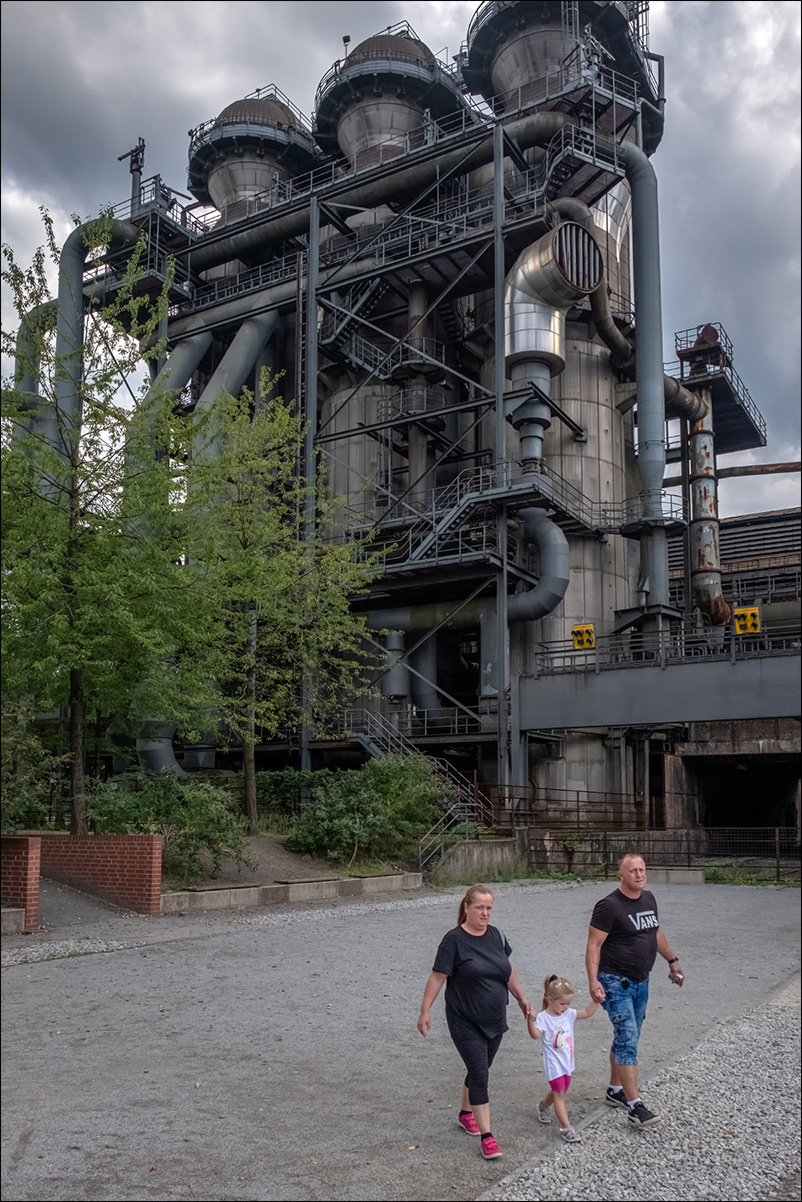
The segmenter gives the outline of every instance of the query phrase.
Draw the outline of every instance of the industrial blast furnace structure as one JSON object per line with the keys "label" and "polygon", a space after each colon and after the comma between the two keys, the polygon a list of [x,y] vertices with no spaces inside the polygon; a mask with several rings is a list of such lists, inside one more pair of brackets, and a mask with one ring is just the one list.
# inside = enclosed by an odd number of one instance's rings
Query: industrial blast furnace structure
{"label": "industrial blast furnace structure", "polygon": [[[159,179],[142,181],[142,143],[131,155],[132,201],[119,208],[105,286],[112,291],[138,233],[147,230],[149,282],[160,287],[168,255],[176,258],[166,360],[152,387],[179,389],[182,403],[202,411],[221,393],[255,385],[263,366],[279,371],[309,425],[302,473],[323,456],[345,538],[373,529],[385,568],[362,605],[386,657],[377,695],[343,716],[338,729],[258,749],[263,766],[352,764],[369,755],[413,745],[465,776],[467,799],[490,798],[497,823],[544,806],[592,811],[593,798],[612,799],[619,824],[689,826],[702,822],[716,776],[695,769],[700,729],[733,735],[720,756],[733,760],[741,723],[775,802],[765,821],[794,825],[799,773],[792,760],[799,640],[790,639],[759,571],[733,604],[722,585],[716,489],[716,455],[766,445],[765,423],[733,368],[730,342],[715,322],[683,331],[666,357],[662,337],[657,185],[651,159],[662,138],[665,105],[663,60],[648,49],[648,3],[538,2],[480,3],[453,66],[438,60],[404,21],[355,46],[320,81],[311,123],[276,87],[261,88],[190,132],[188,186],[198,203],[184,208]],[[156,769],[175,764],[169,732],[151,731],[140,755]],[[183,748],[183,767],[213,766],[215,748]],[[81,243],[73,234],[62,269],[81,280]],[[798,620],[798,548],[789,569],[795,606],[781,616]],[[666,462],[682,484],[680,494],[665,490]],[[663,358],[679,360],[667,376]]]}

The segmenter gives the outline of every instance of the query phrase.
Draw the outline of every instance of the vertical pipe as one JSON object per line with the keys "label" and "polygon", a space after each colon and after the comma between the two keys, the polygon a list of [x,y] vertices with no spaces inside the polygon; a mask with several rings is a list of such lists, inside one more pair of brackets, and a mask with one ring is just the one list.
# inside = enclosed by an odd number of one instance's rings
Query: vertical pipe
{"label": "vertical pipe", "polygon": [[[506,271],[504,241],[504,160],[503,127],[497,122],[493,130],[494,194],[494,272],[495,430],[495,462],[499,475],[505,460],[506,422],[504,410],[505,368],[505,313]],[[510,768],[507,750],[508,730],[507,700],[510,677],[508,646],[507,584],[506,572],[499,572],[497,578],[496,599],[497,647],[497,726],[498,736],[497,757],[499,786],[506,791],[510,780]],[[507,506],[499,506],[498,521],[499,544],[506,538],[507,522]]]}
{"label": "vertical pipe", "polygon": [[[317,433],[318,415],[318,328],[317,295],[319,264],[319,207],[317,196],[311,197],[308,243],[308,265],[306,295],[305,362],[306,397],[297,399],[302,404],[306,427],[304,457],[304,468],[307,490],[304,527],[305,537],[310,544],[314,542],[316,527],[316,481],[315,438]],[[310,694],[310,681],[304,671],[301,740],[301,771],[311,771],[310,731],[306,718]],[[300,337],[300,331],[296,331],[296,337]]]}
{"label": "vertical pipe", "polygon": [[632,143],[625,143],[618,148],[632,192],[632,216],[634,297],[637,321],[638,465],[643,485],[644,511],[648,524],[642,535],[641,544],[644,561],[642,575],[650,580],[650,606],[668,606],[667,547],[662,512],[662,484],[665,468],[665,429],[658,193],[656,175],[645,153]]}
{"label": "vertical pipe", "polygon": [[707,402],[705,415],[691,424],[690,464],[692,517],[690,531],[691,561],[690,567],[694,602],[716,627],[724,625],[732,620],[732,608],[723,596],[719,539],[719,526],[715,450],[712,417],[712,400],[710,389],[702,389],[703,399]]}
{"label": "vertical pipe", "polygon": [[[424,508],[429,501],[429,482],[427,474],[428,460],[428,437],[425,428],[413,423],[408,427],[408,463],[412,502]],[[414,348],[423,349],[426,333],[425,315],[427,307],[427,289],[424,281],[412,278],[409,282],[408,304],[409,342]],[[408,382],[408,387],[412,396],[425,396],[426,385],[425,376],[413,373]]]}
{"label": "vertical pipe", "polygon": [[[59,425],[60,452],[68,460],[75,451],[80,430],[82,413],[81,392],[83,365],[83,332],[84,310],[83,276],[87,254],[90,248],[87,239],[88,224],[73,229],[62,247],[59,263],[59,281],[56,332],[56,379],[55,383],[56,419]],[[109,244],[134,242],[140,233],[131,223],[112,220],[109,229]]]}

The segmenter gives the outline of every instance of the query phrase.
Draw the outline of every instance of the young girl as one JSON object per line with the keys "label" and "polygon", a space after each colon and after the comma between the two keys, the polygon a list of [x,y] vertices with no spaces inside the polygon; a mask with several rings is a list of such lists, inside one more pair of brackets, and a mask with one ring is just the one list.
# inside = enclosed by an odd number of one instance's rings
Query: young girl
{"label": "young girl", "polygon": [[553,1104],[556,1115],[561,1125],[560,1135],[568,1143],[581,1143],[582,1137],[569,1122],[565,1102],[565,1098],[574,1068],[574,1046],[573,1029],[575,1021],[590,1018],[598,1008],[598,1003],[592,1000],[583,1010],[571,1009],[575,992],[573,985],[567,979],[551,975],[544,982],[543,1010],[536,1014],[531,1007],[527,1013],[527,1026],[531,1038],[542,1040],[544,1071],[551,1088],[542,1103],[538,1103],[538,1120],[546,1125],[551,1122],[550,1108]]}

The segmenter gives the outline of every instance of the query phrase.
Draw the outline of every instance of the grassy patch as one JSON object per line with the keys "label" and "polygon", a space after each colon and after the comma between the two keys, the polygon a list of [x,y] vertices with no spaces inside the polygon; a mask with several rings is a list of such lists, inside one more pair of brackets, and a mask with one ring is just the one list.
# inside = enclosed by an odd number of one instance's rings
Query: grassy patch
{"label": "grassy patch", "polygon": [[752,863],[746,864],[735,861],[714,862],[694,864],[703,869],[706,883],[758,886],[780,885],[791,888],[800,888],[799,868],[781,865],[781,879],[777,881],[775,864],[767,862],[763,865]]}

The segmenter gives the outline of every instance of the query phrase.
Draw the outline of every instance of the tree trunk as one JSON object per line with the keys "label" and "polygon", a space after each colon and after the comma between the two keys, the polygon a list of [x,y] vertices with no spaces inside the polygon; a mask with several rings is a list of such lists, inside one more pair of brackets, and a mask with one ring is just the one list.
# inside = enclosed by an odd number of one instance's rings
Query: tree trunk
{"label": "tree trunk", "polygon": [[247,663],[246,678],[247,733],[243,743],[243,769],[246,813],[248,820],[249,835],[254,836],[259,835],[255,773],[255,735],[256,671],[257,618],[255,610],[251,615],[250,650]]}
{"label": "tree trunk", "polygon": [[84,753],[84,712],[85,706],[82,675],[79,669],[70,669],[70,708],[69,731],[71,810],[71,833],[81,835],[88,834],[85,799]]}
{"label": "tree trunk", "polygon": [[245,807],[248,820],[248,827],[249,835],[254,836],[259,835],[259,828],[256,793],[255,770],[255,748],[253,742],[246,740],[243,745],[243,766],[245,801]]}

